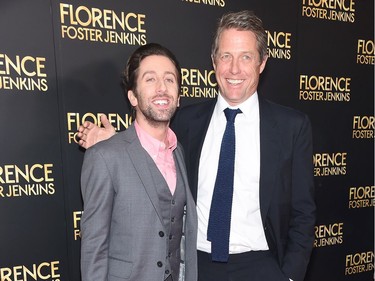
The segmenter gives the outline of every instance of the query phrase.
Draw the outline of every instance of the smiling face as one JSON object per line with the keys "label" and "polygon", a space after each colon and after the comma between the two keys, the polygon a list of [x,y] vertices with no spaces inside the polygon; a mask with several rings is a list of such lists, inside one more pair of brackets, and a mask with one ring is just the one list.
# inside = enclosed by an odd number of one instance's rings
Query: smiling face
{"label": "smiling face", "polygon": [[162,124],[164,125],[168,125],[170,120],[179,104],[178,81],[177,76],[178,76],[176,67],[168,57],[160,55],[151,55],[144,58],[140,63],[137,75],[136,88],[137,89],[128,91],[128,97],[133,107],[136,107],[136,119],[138,123],[142,124],[146,123],[154,127]]}
{"label": "smiling face", "polygon": [[260,75],[263,71],[266,64],[267,58],[266,56],[261,59],[258,50],[256,36],[252,31],[243,31],[232,28],[228,29],[225,29],[221,34],[218,41],[218,50],[215,57],[212,58],[218,84],[221,95],[230,105],[234,106],[243,102],[253,95],[257,89]]}

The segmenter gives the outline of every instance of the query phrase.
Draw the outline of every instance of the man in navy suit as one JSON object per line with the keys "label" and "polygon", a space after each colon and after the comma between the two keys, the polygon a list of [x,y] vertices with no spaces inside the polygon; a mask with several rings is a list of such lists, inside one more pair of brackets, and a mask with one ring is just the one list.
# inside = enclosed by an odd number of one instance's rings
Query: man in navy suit
{"label": "man in navy suit", "polygon": [[[217,98],[209,101],[184,107],[177,112],[171,125],[184,149],[190,187],[197,204],[198,220],[198,281],[259,281],[284,280],[303,281],[313,246],[314,235],[315,211],[312,158],[312,135],[310,122],[306,115],[290,108],[275,104],[262,98],[257,91],[260,75],[264,70],[267,60],[267,38],[260,19],[249,10],[226,14],[220,19],[212,47],[212,60],[220,93]],[[215,261],[211,254],[211,242],[206,238],[219,158],[221,141],[226,123],[224,112],[225,108],[240,109],[235,121],[235,161],[229,243],[229,258],[225,261]],[[87,147],[115,132],[104,116],[103,120],[104,128],[99,128],[91,123],[85,123],[79,130],[81,139],[80,146]]]}

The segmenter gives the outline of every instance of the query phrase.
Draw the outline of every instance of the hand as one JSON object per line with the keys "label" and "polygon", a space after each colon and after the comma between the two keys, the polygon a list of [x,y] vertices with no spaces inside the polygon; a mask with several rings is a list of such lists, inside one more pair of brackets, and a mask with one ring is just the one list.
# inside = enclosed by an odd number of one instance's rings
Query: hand
{"label": "hand", "polygon": [[80,138],[79,143],[80,146],[86,149],[94,145],[98,142],[105,140],[109,138],[115,134],[115,128],[112,126],[107,118],[107,116],[103,114],[100,117],[101,122],[104,127],[100,127],[89,121],[85,121],[84,124],[79,127],[77,136]]}

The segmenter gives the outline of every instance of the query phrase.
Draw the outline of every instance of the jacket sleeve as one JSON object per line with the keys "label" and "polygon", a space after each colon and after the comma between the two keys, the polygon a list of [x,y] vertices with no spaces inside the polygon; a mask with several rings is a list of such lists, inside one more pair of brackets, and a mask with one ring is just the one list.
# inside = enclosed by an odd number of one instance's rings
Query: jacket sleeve
{"label": "jacket sleeve", "polygon": [[282,267],[283,272],[294,281],[302,281],[305,275],[313,246],[314,237],[315,215],[316,205],[315,207],[314,189],[313,168],[312,145],[312,131],[310,123],[306,115],[301,125],[294,140],[292,155],[291,183],[292,187],[290,216],[288,236]]}
{"label": "jacket sleeve", "polygon": [[81,267],[82,281],[89,281],[94,280],[99,281],[103,281],[107,280],[108,268],[108,258],[109,240],[110,226],[114,193],[111,177],[105,161],[101,153],[94,147],[86,151],[82,168],[81,177],[81,188],[84,204],[84,210],[81,221]]}

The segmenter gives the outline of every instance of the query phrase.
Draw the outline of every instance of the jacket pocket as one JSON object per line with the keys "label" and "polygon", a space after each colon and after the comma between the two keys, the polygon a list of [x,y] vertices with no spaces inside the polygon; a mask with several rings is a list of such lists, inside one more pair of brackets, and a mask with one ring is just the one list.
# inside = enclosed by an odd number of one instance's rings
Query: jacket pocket
{"label": "jacket pocket", "polygon": [[125,280],[130,278],[132,271],[133,263],[119,260],[114,258],[109,257],[108,263],[108,279],[112,281],[111,277],[117,277],[112,280]]}

